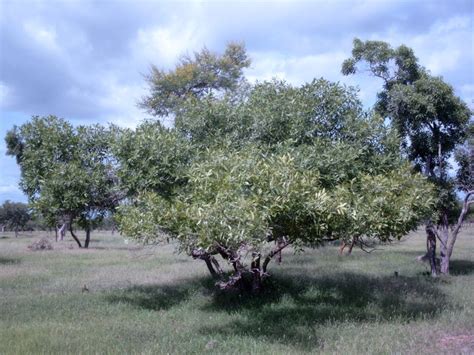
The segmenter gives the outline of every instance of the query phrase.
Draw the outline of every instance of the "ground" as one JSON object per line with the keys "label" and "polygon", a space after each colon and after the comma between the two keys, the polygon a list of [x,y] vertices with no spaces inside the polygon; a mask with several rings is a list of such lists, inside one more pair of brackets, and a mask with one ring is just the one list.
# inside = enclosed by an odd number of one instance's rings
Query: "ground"
{"label": "ground", "polygon": [[355,249],[352,256],[337,256],[337,246],[330,246],[295,255],[291,250],[284,252],[282,264],[271,264],[272,281],[266,285],[266,292],[258,299],[220,293],[215,290],[203,262],[175,253],[173,245],[145,249],[125,242],[121,236],[95,232],[89,250],[79,250],[71,240],[53,244],[53,251],[32,251],[26,248],[46,233],[23,234],[17,239],[10,233],[0,234],[0,354],[57,353],[217,353],[277,353],[286,354],[309,353],[474,353],[474,229],[467,228],[460,236],[453,255],[452,276],[433,280],[428,274],[428,265],[417,262],[415,257],[423,253],[425,243],[422,233],[412,233],[400,242],[384,246],[370,254]]}

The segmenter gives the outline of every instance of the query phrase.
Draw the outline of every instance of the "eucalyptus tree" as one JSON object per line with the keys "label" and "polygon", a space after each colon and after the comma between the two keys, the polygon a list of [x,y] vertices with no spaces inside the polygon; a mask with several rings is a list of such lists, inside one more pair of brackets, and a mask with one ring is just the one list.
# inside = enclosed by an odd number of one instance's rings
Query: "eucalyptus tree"
{"label": "eucalyptus tree", "polygon": [[[20,187],[26,194],[33,209],[40,213],[48,224],[56,226],[59,221],[67,221],[71,235],[80,247],[88,248],[90,241],[90,234],[95,224],[101,220],[105,214],[114,209],[119,201],[120,193],[117,189],[114,161],[109,148],[117,130],[105,128],[99,125],[74,127],[65,120],[53,116],[41,117],[35,116],[28,122],[9,131],[6,136],[7,154],[15,156],[21,171]],[[86,237],[83,245],[74,231],[75,224],[86,231]]]}
{"label": "eucalyptus tree", "polygon": [[[440,77],[433,76],[419,64],[412,50],[403,45],[393,49],[388,43],[377,41],[362,41],[355,38],[352,57],[343,62],[342,71],[345,75],[354,74],[360,71],[366,71],[383,80],[383,89],[378,95],[376,109],[382,116],[390,119],[402,138],[402,150],[417,169],[430,179],[437,187],[436,191],[437,201],[436,209],[437,215],[427,227],[429,253],[432,259],[432,274],[437,275],[434,260],[437,237],[440,242],[441,273],[449,274],[449,262],[459,230],[474,192],[467,191],[463,212],[456,218],[450,218],[456,208],[456,180],[448,174],[451,168],[449,161],[458,146],[465,142],[468,124],[471,112],[465,103],[455,95],[453,88]],[[450,224],[454,224],[454,228],[450,232]],[[465,170],[469,174],[473,172]]]}
{"label": "eucalyptus tree", "polygon": [[[345,239],[356,236],[387,241],[399,238],[415,227],[431,208],[430,186],[422,176],[413,172],[408,164],[400,157],[397,137],[375,113],[364,112],[354,89],[320,79],[297,88],[279,80],[246,86],[245,90],[217,95],[213,93],[181,102],[175,128],[164,128],[159,123],[145,122],[135,130],[122,135],[115,148],[119,166],[118,171],[123,189],[129,191],[128,200],[119,208],[118,219],[119,227],[128,237],[147,243],[159,243],[172,238],[177,240],[181,251],[204,261],[221,288],[248,287],[254,292],[261,290],[271,260],[290,244],[297,250],[320,245],[323,241]],[[227,272],[219,258],[230,266]]]}

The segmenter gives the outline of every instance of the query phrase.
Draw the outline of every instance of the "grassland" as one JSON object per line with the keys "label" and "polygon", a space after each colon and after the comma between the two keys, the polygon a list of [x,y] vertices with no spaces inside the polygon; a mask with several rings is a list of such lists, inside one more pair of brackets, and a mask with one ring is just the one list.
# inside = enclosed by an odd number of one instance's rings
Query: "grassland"
{"label": "grassland", "polygon": [[467,229],[460,236],[452,262],[452,276],[433,280],[427,274],[428,266],[414,260],[424,251],[423,235],[414,233],[400,242],[369,254],[355,249],[352,256],[339,257],[335,245],[295,255],[289,250],[284,254],[282,264],[271,264],[272,279],[261,298],[257,299],[216,292],[203,263],[175,253],[172,245],[156,248],[145,248],[125,243],[121,237],[95,233],[89,250],[79,250],[71,240],[55,244],[53,251],[31,251],[26,247],[39,238],[38,234],[22,235],[17,239],[11,234],[0,235],[0,354],[79,353],[274,353],[290,354],[296,353],[474,353],[474,229]]}

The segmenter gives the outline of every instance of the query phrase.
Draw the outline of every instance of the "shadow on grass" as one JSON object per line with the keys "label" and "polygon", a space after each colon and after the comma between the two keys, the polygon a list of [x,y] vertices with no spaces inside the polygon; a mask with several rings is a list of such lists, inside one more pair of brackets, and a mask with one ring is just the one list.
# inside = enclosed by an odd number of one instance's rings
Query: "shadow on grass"
{"label": "shadow on grass", "polygon": [[223,325],[203,327],[202,332],[208,335],[217,334],[228,336],[238,335],[255,338],[269,338],[275,342],[290,343],[305,350],[314,349],[314,327],[328,323],[341,322],[380,322],[397,320],[401,322],[436,317],[438,311],[446,307],[446,298],[438,289],[433,281],[418,277],[372,277],[351,273],[337,273],[327,277],[319,277],[301,276],[296,278],[288,277],[274,277],[266,286],[264,293],[258,298],[233,294],[216,293],[212,302],[205,306],[204,310],[214,312],[240,313],[239,319]]}
{"label": "shadow on grass", "polygon": [[0,256],[0,265],[15,265],[20,263],[20,259],[19,258],[15,258],[3,257]]}
{"label": "shadow on grass", "polygon": [[206,335],[239,336],[269,339],[274,342],[290,343],[304,350],[310,350],[315,348],[314,328],[329,323],[356,322],[405,322],[418,319],[435,318],[439,312],[450,307],[447,299],[437,286],[437,281],[427,277],[407,277],[399,276],[375,277],[346,272],[323,276],[298,275],[291,272],[273,276],[266,283],[264,291],[257,297],[251,295],[218,291],[213,286],[214,281],[206,277],[190,280],[184,280],[177,284],[164,286],[157,285],[137,286],[115,292],[107,297],[110,302],[126,303],[139,308],[151,310],[166,310],[191,300],[197,294],[207,294],[209,301],[199,309],[204,312],[232,314],[228,323],[203,323],[200,332]]}
{"label": "shadow on grass", "polygon": [[[180,284],[172,285],[147,285],[135,286],[115,292],[106,296],[108,301],[114,303],[125,303],[133,306],[139,308],[157,311],[158,310],[166,310],[183,302],[190,298],[194,290],[196,290],[197,284],[196,282],[188,281]],[[205,283],[204,278],[201,282]]]}
{"label": "shadow on grass", "polygon": [[451,260],[450,263],[450,274],[453,275],[468,275],[474,273],[474,261],[466,260]]}

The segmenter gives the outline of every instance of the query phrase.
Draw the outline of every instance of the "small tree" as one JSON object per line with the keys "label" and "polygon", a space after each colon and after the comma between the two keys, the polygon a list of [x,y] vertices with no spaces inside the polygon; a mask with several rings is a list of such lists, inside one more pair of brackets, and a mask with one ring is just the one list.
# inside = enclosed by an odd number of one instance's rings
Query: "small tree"
{"label": "small tree", "polygon": [[[458,218],[451,218],[456,207],[455,180],[448,173],[450,169],[449,160],[456,148],[465,141],[467,128],[471,113],[467,105],[456,96],[452,87],[441,78],[432,76],[419,64],[412,50],[404,45],[394,49],[388,43],[377,41],[362,41],[355,39],[351,58],[346,60],[342,66],[343,75],[353,74],[361,70],[356,66],[360,63],[367,63],[369,73],[384,80],[383,90],[378,94],[376,109],[383,117],[389,117],[403,139],[402,144],[403,151],[418,170],[424,173],[437,187],[437,202],[436,211],[438,215],[427,227],[429,253],[432,257],[432,274],[437,275],[434,260],[436,238],[440,240],[441,273],[449,274],[449,262],[457,236],[468,207],[472,193],[467,193],[462,211]],[[454,224],[454,228],[450,232],[450,224]]]}
{"label": "small tree", "polygon": [[0,207],[0,224],[4,227],[15,231],[15,237],[18,237],[18,231],[24,229],[27,224],[31,219],[31,215],[28,207],[26,204],[18,202],[12,202],[7,199]]}
{"label": "small tree", "polygon": [[[8,132],[6,139],[8,150],[7,154],[14,155],[21,169],[21,179],[20,186],[28,196],[31,206],[43,216],[49,225],[56,227],[59,221],[68,223],[70,233],[79,246],[88,248],[90,240],[90,232],[98,221],[109,211],[114,210],[121,196],[116,189],[116,179],[114,171],[114,162],[109,147],[114,136],[115,129],[107,129],[98,125],[92,126],[80,126],[75,128],[67,122],[54,116],[35,117],[29,122]],[[86,230],[86,238],[83,246],[74,231],[75,224]]]}

